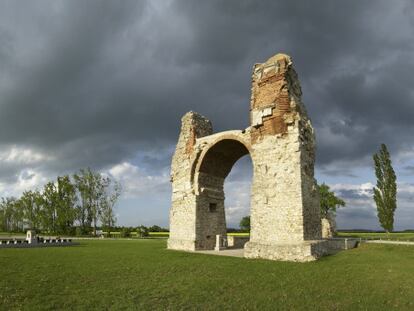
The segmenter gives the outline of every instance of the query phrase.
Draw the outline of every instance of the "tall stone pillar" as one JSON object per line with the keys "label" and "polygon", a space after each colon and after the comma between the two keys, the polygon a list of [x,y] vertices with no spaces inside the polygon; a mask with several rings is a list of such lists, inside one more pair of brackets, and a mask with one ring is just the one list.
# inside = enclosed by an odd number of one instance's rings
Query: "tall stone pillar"
{"label": "tall stone pillar", "polygon": [[196,219],[197,197],[192,186],[194,157],[198,154],[195,149],[195,145],[197,138],[204,137],[213,133],[211,122],[202,116],[194,112],[188,112],[182,119],[182,123],[181,130],[175,153],[172,160],[171,170],[172,194],[172,203],[170,211],[170,236],[168,240],[168,248],[172,249],[191,250],[196,250]]}
{"label": "tall stone pillar", "polygon": [[255,161],[251,208],[251,237],[245,248],[245,256],[251,258],[264,258],[282,260],[295,260],[302,261],[313,260],[324,252],[322,243],[318,241],[321,237],[321,232],[319,212],[319,199],[314,176],[314,133],[301,99],[301,89],[289,55],[277,54],[264,63],[255,65],[252,77],[252,90],[250,114],[251,118],[251,142]]}

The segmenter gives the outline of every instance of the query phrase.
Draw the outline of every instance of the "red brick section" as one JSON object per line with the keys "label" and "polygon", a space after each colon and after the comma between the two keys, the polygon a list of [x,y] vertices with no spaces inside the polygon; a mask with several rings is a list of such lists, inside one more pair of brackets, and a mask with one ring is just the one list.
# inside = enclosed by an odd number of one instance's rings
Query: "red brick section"
{"label": "red brick section", "polygon": [[194,127],[191,127],[190,132],[190,136],[186,143],[185,153],[190,156],[193,151],[193,148],[195,144],[196,140],[196,136]]}
{"label": "red brick section", "polygon": [[[263,74],[260,78],[253,74],[252,91],[251,110],[258,110],[269,107],[275,107],[272,111],[272,115],[263,118],[263,124],[257,127],[253,127],[251,131],[251,140],[253,144],[258,141],[263,137],[267,135],[283,134],[287,132],[287,125],[285,117],[286,114],[291,112],[290,101],[288,87],[287,75],[290,68],[285,58],[281,58],[277,60],[279,70],[278,68],[277,72],[273,69]],[[266,63],[258,66],[263,69],[270,66]]]}

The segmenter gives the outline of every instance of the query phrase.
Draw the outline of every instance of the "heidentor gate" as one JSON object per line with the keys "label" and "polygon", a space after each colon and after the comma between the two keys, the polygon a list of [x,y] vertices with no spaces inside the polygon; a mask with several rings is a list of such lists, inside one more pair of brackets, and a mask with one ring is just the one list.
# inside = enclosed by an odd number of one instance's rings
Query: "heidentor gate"
{"label": "heidentor gate", "polygon": [[277,54],[261,64],[254,65],[252,77],[252,92],[250,104],[250,126],[244,130],[238,130],[213,133],[211,122],[196,112],[188,112],[182,119],[181,130],[175,153],[172,160],[171,174],[172,188],[172,203],[170,211],[170,236],[168,242],[168,249],[192,251],[214,249],[217,235],[226,235],[226,227],[224,203],[224,181],[234,164],[241,157],[249,153],[253,164],[253,177],[251,195],[251,228],[250,241],[245,244],[244,256],[250,258],[262,258],[278,260],[307,261],[314,260],[328,252],[329,242],[321,239],[321,222],[319,204],[319,195],[314,177],[315,145],[314,131],[301,98],[302,93],[297,75],[293,68],[291,58],[284,54]]}

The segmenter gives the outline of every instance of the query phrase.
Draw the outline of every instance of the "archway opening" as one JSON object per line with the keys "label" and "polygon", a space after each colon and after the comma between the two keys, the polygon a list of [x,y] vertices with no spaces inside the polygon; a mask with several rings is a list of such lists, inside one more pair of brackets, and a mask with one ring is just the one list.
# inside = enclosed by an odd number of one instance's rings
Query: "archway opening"
{"label": "archway opening", "polygon": [[[246,167],[252,167],[251,160],[249,165],[249,151],[243,143],[234,139],[223,139],[209,148],[201,160],[198,172],[198,188],[199,192],[196,215],[196,249],[214,249],[216,246],[216,239],[217,235],[224,237],[227,235],[227,226],[225,204],[225,191],[224,184],[233,167],[238,160],[245,156],[240,162],[241,166]],[[242,189],[237,189],[236,182],[242,170],[237,164],[236,169],[230,178],[227,189],[230,195],[228,202],[234,202],[235,197],[240,195]],[[250,187],[248,193],[243,195],[250,206]],[[232,224],[235,225],[235,216],[230,212],[229,216]],[[230,205],[228,211],[232,211]]]}
{"label": "archway opening", "polygon": [[252,161],[250,155],[245,155],[236,162],[224,182],[225,204],[225,209],[227,228],[227,234],[231,233],[241,229],[240,222],[244,217],[250,217],[251,191],[253,172]]}

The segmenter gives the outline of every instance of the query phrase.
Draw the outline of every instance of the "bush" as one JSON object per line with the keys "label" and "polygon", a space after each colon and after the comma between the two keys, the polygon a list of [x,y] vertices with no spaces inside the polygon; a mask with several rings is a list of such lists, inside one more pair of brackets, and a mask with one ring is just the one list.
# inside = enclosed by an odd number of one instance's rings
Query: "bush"
{"label": "bush", "polygon": [[144,237],[148,237],[149,235],[149,231],[147,227],[140,225],[142,226],[137,227],[137,232],[139,237],[143,238]]}
{"label": "bush", "polygon": [[121,233],[121,237],[124,238],[130,237],[131,233],[131,230],[128,228],[122,228]]}
{"label": "bush", "polygon": [[242,232],[250,232],[250,216],[246,216],[242,218],[239,225]]}
{"label": "bush", "polygon": [[82,228],[80,227],[76,227],[75,231],[75,235],[78,236],[82,236],[83,235]]}
{"label": "bush", "polygon": [[157,225],[152,225],[154,226],[149,227],[149,231],[152,232],[161,232],[162,230],[162,228],[161,227]]}
{"label": "bush", "polygon": [[121,236],[121,232],[109,232],[109,237],[116,238],[122,237]]}
{"label": "bush", "polygon": [[67,235],[72,236],[77,235],[77,231],[75,230],[78,229],[74,227],[70,227],[66,229],[64,233],[63,231],[63,235]]}

